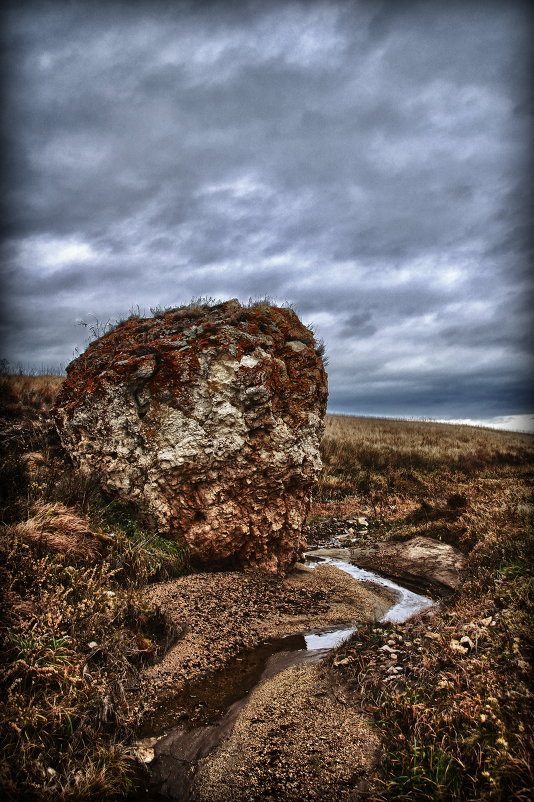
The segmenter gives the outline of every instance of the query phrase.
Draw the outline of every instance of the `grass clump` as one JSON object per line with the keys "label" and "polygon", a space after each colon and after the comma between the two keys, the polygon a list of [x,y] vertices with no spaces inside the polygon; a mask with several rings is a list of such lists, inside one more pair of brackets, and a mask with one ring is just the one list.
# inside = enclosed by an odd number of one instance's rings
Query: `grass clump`
{"label": "grass clump", "polygon": [[[114,773],[116,760],[111,767],[101,762],[105,749],[117,756],[117,740],[123,736],[131,713],[124,691],[135,675],[132,657],[137,650],[136,631],[125,624],[131,621],[133,597],[118,586],[108,565],[104,563],[93,567],[76,567],[49,555],[41,556],[31,545],[5,533],[0,544],[3,601],[0,682],[2,689],[0,782],[7,799],[75,798],[81,778],[88,788],[96,751],[100,756],[100,776]],[[124,759],[121,790],[128,791],[132,766]]]}
{"label": "grass clump", "polygon": [[147,608],[142,591],[147,582],[156,575],[176,573],[183,555],[174,553],[172,544],[152,541],[138,529],[133,537],[121,529],[95,531],[94,541],[104,550],[96,561],[92,549],[72,550],[65,527],[65,517],[79,521],[73,511],[54,504],[51,518],[60,518],[63,542],[52,543],[50,529],[40,518],[44,536],[35,537],[35,519],[2,528],[0,539],[2,602],[0,684],[2,688],[0,784],[8,800],[104,798],[123,795],[131,789],[137,767],[128,755],[127,744],[142,709],[134,691],[141,666],[160,657],[176,635],[163,612]]}
{"label": "grass clump", "polygon": [[114,501],[108,504],[94,505],[90,511],[93,523],[93,529],[107,542],[109,550],[108,558],[115,571],[132,583],[142,586],[156,579],[166,579],[183,575],[190,569],[187,549],[183,544],[164,538],[146,528],[140,519],[138,510],[131,503],[120,501]]}
{"label": "grass clump", "polygon": [[2,431],[0,446],[4,483],[0,529],[0,796],[13,802],[49,800],[111,799],[125,797],[134,785],[139,770],[127,747],[143,707],[136,692],[141,667],[160,658],[178,634],[164,613],[148,607],[142,594],[148,582],[181,574],[187,569],[186,550],[144,528],[136,509],[106,500],[92,479],[75,471],[60,447],[47,415],[61,382],[42,381],[43,377],[15,377],[3,378]]}

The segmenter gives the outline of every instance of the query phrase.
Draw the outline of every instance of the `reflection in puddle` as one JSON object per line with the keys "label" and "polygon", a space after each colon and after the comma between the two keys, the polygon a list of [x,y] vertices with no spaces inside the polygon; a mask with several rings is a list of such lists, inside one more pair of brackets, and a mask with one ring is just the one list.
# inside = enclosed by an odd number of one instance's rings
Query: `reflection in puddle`
{"label": "reflection in puddle", "polygon": [[[319,660],[330,650],[337,647],[357,630],[353,626],[340,629],[320,630],[270,640],[242,654],[230,662],[225,668],[213,675],[188,684],[175,698],[169,699],[146,718],[139,732],[139,738],[166,734],[172,727],[178,724],[190,730],[192,726],[207,725],[220,719],[232,704],[244,698],[260,681],[295,663]],[[373,572],[360,569],[346,561],[333,557],[317,556],[308,561],[308,565],[328,564],[347,572],[357,580],[393,590],[398,598],[381,620],[400,622],[434,605],[431,600]]]}
{"label": "reflection in puddle", "polygon": [[417,614],[434,606],[434,602],[430,599],[406,588],[389,579],[383,577],[373,572],[359,568],[344,560],[332,557],[318,557],[319,563],[332,565],[348,573],[357,581],[368,582],[380,587],[395,591],[398,596],[397,600],[388,611],[381,620],[400,623]]}
{"label": "reflection in puddle", "polygon": [[139,738],[163,734],[178,723],[185,726],[208,724],[218,720],[232,704],[246,695],[259,681],[271,656],[280,653],[306,652],[305,636],[299,634],[270,640],[242,654],[228,663],[225,668],[208,677],[190,683],[177,695],[164,703],[145,719],[139,731]]}
{"label": "reflection in puddle", "polygon": [[355,632],[355,627],[352,628],[308,634],[304,636],[307,650],[312,650],[325,649],[329,650],[337,647],[351,635]]}

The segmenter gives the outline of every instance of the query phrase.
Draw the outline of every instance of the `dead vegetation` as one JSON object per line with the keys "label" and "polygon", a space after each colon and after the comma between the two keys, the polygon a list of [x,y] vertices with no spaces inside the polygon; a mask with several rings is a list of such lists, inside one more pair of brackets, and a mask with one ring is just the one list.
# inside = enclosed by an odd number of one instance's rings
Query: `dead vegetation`
{"label": "dead vegetation", "polygon": [[132,787],[137,769],[126,748],[141,708],[135,689],[140,667],[161,657],[175,636],[175,628],[165,615],[144,602],[142,592],[148,581],[180,574],[186,567],[186,556],[180,548],[143,528],[132,509],[105,499],[91,478],[78,473],[60,448],[47,413],[63,378],[4,376],[0,383],[2,389],[0,446],[2,491],[0,526],[0,787],[3,800],[106,800],[125,796]]}
{"label": "dead vegetation", "polygon": [[64,377],[56,375],[39,375],[11,374],[1,373],[0,378],[0,409],[3,416],[19,418],[33,412],[46,412],[52,405],[64,381]]}
{"label": "dead vegetation", "polygon": [[531,800],[533,787],[531,714],[532,620],[534,581],[533,570],[532,497],[533,439],[530,435],[439,424],[332,417],[328,420],[321,494],[314,506],[316,519],[364,512],[370,516],[375,537],[402,540],[422,534],[455,545],[467,555],[467,581],[437,614],[416,619],[403,625],[378,625],[362,628],[332,661],[380,729],[384,748],[380,786],[374,802],[394,800],[496,800]]}
{"label": "dead vegetation", "polygon": [[[312,505],[313,521],[367,515],[373,537],[403,540],[420,533],[458,546],[468,556],[468,581],[436,616],[406,623],[363,628],[337,659],[337,669],[381,731],[384,750],[378,802],[389,800],[489,800],[499,802],[531,800],[531,689],[529,682],[532,621],[532,436],[454,425],[329,416],[323,446],[324,468]],[[104,800],[128,795],[136,774],[126,746],[140,707],[135,691],[139,666],[161,655],[174,635],[163,616],[144,605],[142,591],[148,581],[185,570],[186,555],[143,527],[132,510],[105,500],[90,478],[79,475],[61,451],[47,414],[62,377],[3,377],[0,382],[2,512],[0,521],[1,665],[0,787],[6,800]],[[384,644],[394,651],[400,671],[388,675],[389,659]]]}
{"label": "dead vegetation", "polygon": [[360,488],[366,491],[376,487],[392,490],[406,486],[416,487],[419,472],[450,471],[470,477],[475,472],[494,469],[502,473],[503,469],[524,465],[534,455],[533,435],[471,426],[415,421],[328,415],[326,421],[326,429],[322,444],[323,459],[325,464],[319,492],[326,495],[346,494],[345,489]]}
{"label": "dead vegetation", "polygon": [[30,517],[26,520],[13,525],[7,529],[7,536],[12,537],[14,542],[20,542],[39,548],[44,552],[49,551],[68,561],[90,563],[102,559],[102,546],[91,530],[87,521],[73,510],[58,502],[50,504],[36,501],[30,510]]}

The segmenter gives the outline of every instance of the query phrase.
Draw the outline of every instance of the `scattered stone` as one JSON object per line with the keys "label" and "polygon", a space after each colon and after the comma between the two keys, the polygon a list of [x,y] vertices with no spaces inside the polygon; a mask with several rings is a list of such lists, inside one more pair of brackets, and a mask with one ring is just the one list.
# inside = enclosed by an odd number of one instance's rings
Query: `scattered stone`
{"label": "scattered stone", "polygon": [[473,650],[475,649],[475,645],[473,641],[469,637],[464,635],[460,640],[460,644],[465,648],[469,650]]}
{"label": "scattered stone", "polygon": [[105,490],[141,508],[159,533],[185,543],[198,562],[211,566],[228,564],[282,574],[293,566],[304,549],[303,525],[309,509],[310,493],[321,466],[319,448],[327,397],[327,380],[317,343],[292,310],[260,305],[249,308],[234,300],[214,306],[195,306],[164,312],[149,320],[132,317],[96,341],[70,365],[53,414],[62,443],[80,468],[97,476]]}
{"label": "scattered stone", "polygon": [[452,639],[450,642],[450,647],[452,651],[458,652],[464,655],[468,653],[469,649],[465,647],[456,639]]}
{"label": "scattered stone", "polygon": [[358,521],[367,519],[341,518],[332,517],[322,520],[317,520],[310,522],[307,535],[308,551],[318,548],[365,547],[375,541],[368,529],[368,524],[364,528]]}
{"label": "scattered stone", "polygon": [[347,665],[354,661],[347,657],[335,661],[333,662],[333,666],[335,667]]}
{"label": "scattered stone", "polygon": [[131,754],[146,764],[147,764],[153,761],[155,753],[154,746],[160,738],[159,736],[152,736],[136,741],[131,748]]}

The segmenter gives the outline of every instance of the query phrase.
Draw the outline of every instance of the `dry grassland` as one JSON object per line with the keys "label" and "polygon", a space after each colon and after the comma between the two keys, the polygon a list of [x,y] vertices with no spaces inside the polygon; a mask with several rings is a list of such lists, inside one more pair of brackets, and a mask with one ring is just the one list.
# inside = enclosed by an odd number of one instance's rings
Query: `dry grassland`
{"label": "dry grassland", "polygon": [[[364,628],[335,656],[339,669],[381,731],[384,752],[380,780],[381,791],[374,798],[375,802],[389,801],[472,800],[532,800],[534,784],[532,763],[533,743],[531,723],[534,574],[533,510],[534,438],[530,435],[457,425],[329,416],[323,443],[324,467],[312,509],[316,526],[331,519],[368,514],[375,538],[405,540],[421,534],[460,547],[468,559],[464,584],[433,618],[416,619],[404,625],[383,625]],[[382,645],[394,650],[399,674],[384,676]]]}
{"label": "dry grassland", "polygon": [[[378,800],[487,800],[499,802],[532,800],[530,684],[533,580],[532,513],[533,438],[529,435],[456,425],[328,415],[322,447],[324,466],[313,500],[311,520],[318,526],[336,516],[367,515],[373,537],[401,540],[423,534],[455,545],[467,555],[467,581],[433,619],[364,628],[346,649],[338,671],[381,732],[384,754]],[[9,800],[99,800],[120,798],[129,792],[136,775],[126,747],[136,713],[124,690],[136,682],[138,667],[162,654],[172,635],[165,622],[144,605],[142,593],[146,583],[184,570],[186,554],[143,528],[132,511],[105,501],[90,478],[78,476],[59,446],[47,413],[63,379],[57,376],[2,376],[0,382],[2,512],[0,538],[1,640],[0,787]],[[377,670],[377,649],[390,640],[405,670],[388,683]]]}

